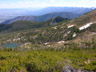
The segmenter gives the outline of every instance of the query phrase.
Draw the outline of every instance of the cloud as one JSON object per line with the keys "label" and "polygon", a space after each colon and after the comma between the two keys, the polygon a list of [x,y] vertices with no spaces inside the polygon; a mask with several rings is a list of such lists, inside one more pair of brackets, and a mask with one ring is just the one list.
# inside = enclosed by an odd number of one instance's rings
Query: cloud
{"label": "cloud", "polygon": [[56,0],[50,0],[50,2],[56,2]]}
{"label": "cloud", "polygon": [[[21,1],[17,0],[16,2],[7,2],[9,3],[5,2],[1,3],[0,1],[0,8],[21,8],[32,7],[36,8],[34,7],[42,7],[40,8],[49,7],[55,6],[64,7],[64,6],[71,7],[69,6],[76,7],[96,7],[96,0],[19,0]],[[10,0],[10,1],[11,1],[12,0]],[[16,0],[14,0],[14,1],[15,1]]]}
{"label": "cloud", "polygon": [[26,4],[27,3],[28,4],[32,3],[30,4],[35,3],[39,3],[39,1],[29,1],[25,0],[27,1],[22,1],[24,2],[20,1],[17,3]]}

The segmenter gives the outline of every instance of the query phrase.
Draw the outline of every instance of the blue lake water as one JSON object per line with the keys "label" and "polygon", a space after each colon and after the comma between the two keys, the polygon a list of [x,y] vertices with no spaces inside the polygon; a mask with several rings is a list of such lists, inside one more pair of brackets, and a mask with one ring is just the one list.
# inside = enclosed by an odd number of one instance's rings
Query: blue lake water
{"label": "blue lake water", "polygon": [[20,44],[14,43],[7,43],[6,46],[6,48],[16,48],[20,46]]}

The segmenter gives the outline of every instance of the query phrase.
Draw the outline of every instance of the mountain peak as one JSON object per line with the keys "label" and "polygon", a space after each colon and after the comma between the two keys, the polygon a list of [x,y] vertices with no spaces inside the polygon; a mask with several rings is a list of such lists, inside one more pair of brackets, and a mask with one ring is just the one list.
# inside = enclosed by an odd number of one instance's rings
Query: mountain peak
{"label": "mountain peak", "polygon": [[50,20],[52,20],[50,24],[53,25],[59,24],[58,23],[69,19],[67,18],[63,18],[59,16],[57,16],[52,19]]}

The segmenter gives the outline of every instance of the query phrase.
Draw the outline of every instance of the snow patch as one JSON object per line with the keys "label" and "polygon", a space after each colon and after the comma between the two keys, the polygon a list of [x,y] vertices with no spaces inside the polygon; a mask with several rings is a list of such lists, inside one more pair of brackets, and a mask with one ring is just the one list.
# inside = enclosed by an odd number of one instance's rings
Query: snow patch
{"label": "snow patch", "polygon": [[64,41],[59,41],[58,43],[60,44],[66,42]]}
{"label": "snow patch", "polygon": [[48,42],[47,42],[45,43],[44,44],[44,45],[48,45]]}
{"label": "snow patch", "polygon": [[75,33],[74,32],[73,37],[76,37],[77,34]]}
{"label": "snow patch", "polygon": [[48,47],[51,47],[51,45],[48,45]]}
{"label": "snow patch", "polygon": [[18,39],[13,39],[13,41],[20,41],[22,39],[20,38],[16,38]]}
{"label": "snow patch", "polygon": [[70,31],[68,31],[68,34],[72,32]]}
{"label": "snow patch", "polygon": [[85,25],[79,28],[79,30],[83,30],[88,28],[89,27],[94,23],[96,22],[91,22],[89,23],[88,23]]}
{"label": "snow patch", "polygon": [[70,33],[72,32],[70,31],[67,32],[67,34],[66,32],[64,36],[66,36]]}
{"label": "snow patch", "polygon": [[74,25],[70,25],[70,26],[67,27],[69,28],[74,27]]}

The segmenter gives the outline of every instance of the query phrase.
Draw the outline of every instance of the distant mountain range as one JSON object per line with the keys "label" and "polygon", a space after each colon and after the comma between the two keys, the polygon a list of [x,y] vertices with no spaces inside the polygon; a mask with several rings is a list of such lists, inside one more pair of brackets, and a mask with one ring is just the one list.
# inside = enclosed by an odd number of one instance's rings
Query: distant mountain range
{"label": "distant mountain range", "polygon": [[67,12],[58,12],[60,13],[54,12],[56,13],[51,13],[40,16],[20,16],[10,20],[6,20],[8,21],[3,22],[3,24],[10,24],[17,21],[23,21],[21,20],[25,21],[29,21],[42,22],[49,20],[58,16],[62,17],[63,18],[73,19],[77,18],[81,16],[80,14],[76,14]]}
{"label": "distant mountain range", "polygon": [[36,15],[34,16],[42,15],[54,12],[69,12],[77,14],[83,14],[91,11],[95,8],[91,8],[77,7],[47,7],[49,8],[45,8],[37,11],[33,11],[29,12],[29,15]]}
{"label": "distant mountain range", "polygon": [[69,21],[69,19],[60,17],[56,17],[54,18],[44,22],[40,22],[28,21],[22,21],[22,20],[14,22],[15,23],[7,24],[1,24],[0,27],[0,32],[3,31],[11,32],[24,30],[31,29],[39,28],[44,27],[48,27],[49,26],[58,24],[59,22],[68,21]]}
{"label": "distant mountain range", "polygon": [[0,9],[0,16],[7,16],[5,15],[14,16],[12,15],[18,16],[19,15],[20,16],[25,15],[23,16],[27,15],[38,16],[50,13],[57,12],[69,12],[79,14],[83,14],[93,10],[95,8],[91,8],[77,7],[49,7],[47,8],[40,8],[42,9],[38,8],[40,9],[36,8],[38,9],[34,8],[36,9],[32,8],[20,9]]}
{"label": "distant mountain range", "polygon": [[39,9],[35,9],[31,8],[27,9],[0,9],[0,22],[2,22],[16,17],[21,16],[39,16],[44,15],[49,13],[58,12],[68,12],[82,15],[85,13],[92,11],[94,8],[90,8],[76,7],[47,7],[49,8]]}

